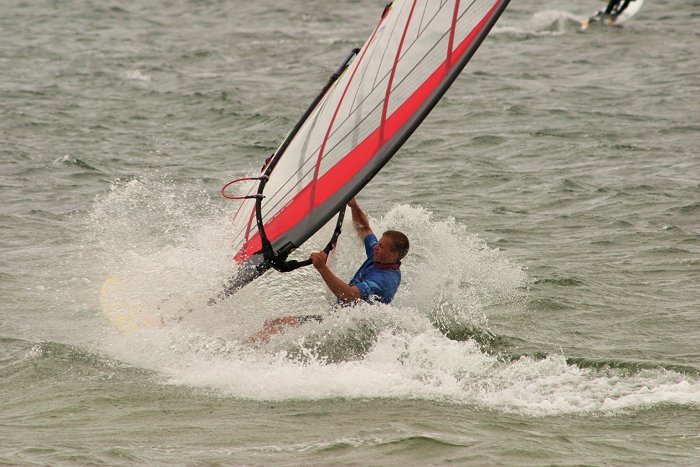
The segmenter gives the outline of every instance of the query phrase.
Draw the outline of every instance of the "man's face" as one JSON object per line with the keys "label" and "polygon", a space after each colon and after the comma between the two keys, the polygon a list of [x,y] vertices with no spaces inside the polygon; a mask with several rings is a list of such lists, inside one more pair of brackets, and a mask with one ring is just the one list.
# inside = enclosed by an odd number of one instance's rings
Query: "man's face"
{"label": "man's face", "polygon": [[373,249],[374,253],[374,258],[375,262],[384,263],[394,263],[399,261],[399,253],[392,250],[393,244],[391,239],[383,235]]}

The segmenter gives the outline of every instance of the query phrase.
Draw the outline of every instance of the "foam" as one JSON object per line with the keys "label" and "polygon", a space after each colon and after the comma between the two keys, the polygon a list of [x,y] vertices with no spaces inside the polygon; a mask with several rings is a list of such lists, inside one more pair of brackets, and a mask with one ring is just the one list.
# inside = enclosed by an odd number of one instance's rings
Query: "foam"
{"label": "foam", "polygon": [[[500,321],[517,312],[527,294],[528,279],[523,269],[452,219],[436,219],[425,208],[403,205],[394,207],[381,218],[371,220],[376,232],[392,227],[408,233],[413,248],[403,264],[404,283],[391,307],[365,305],[331,312],[333,301],[316,272],[310,268],[288,274],[269,272],[225,302],[207,307],[205,298],[215,291],[231,269],[228,248],[226,206],[212,205],[203,212],[192,213],[190,206],[202,201],[196,189],[181,191],[165,180],[120,182],[96,207],[92,220],[96,230],[107,237],[96,243],[105,256],[111,255],[104,272],[115,273],[129,282],[130,299],[150,307],[168,298],[164,313],[176,315],[183,309],[192,309],[162,328],[123,336],[104,324],[97,346],[112,357],[157,372],[165,382],[213,391],[224,397],[270,401],[340,398],[392,398],[432,400],[538,416],[587,413],[613,414],[663,404],[700,404],[700,384],[694,377],[662,369],[635,371],[584,368],[568,363],[564,355],[550,355],[545,358],[522,357],[514,361],[491,354],[472,339],[457,341],[444,337],[445,328],[467,326],[478,332],[489,333],[489,310],[498,304]],[[273,338],[269,343],[253,346],[241,343],[244,338],[257,330],[269,317],[315,312],[328,316],[322,323],[310,323]],[[350,277],[363,257],[362,247],[348,224],[331,261],[340,277]],[[322,247],[330,236],[331,225],[314,237],[299,255]],[[170,234],[154,239],[150,231],[171,225]]]}

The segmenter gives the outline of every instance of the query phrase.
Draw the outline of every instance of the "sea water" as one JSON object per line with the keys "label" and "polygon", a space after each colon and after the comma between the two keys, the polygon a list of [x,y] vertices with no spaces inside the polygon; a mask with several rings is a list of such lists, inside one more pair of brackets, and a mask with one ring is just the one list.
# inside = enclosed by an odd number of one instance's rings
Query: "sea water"
{"label": "sea water", "polygon": [[[393,304],[331,311],[333,300],[313,268],[286,274],[270,272],[228,300],[205,306],[232,271],[230,225],[237,203],[219,197],[220,187],[231,179],[256,173],[349,50],[362,44],[378,20],[384,4],[375,0],[257,2],[3,2],[0,20],[0,266],[0,464],[110,464],[387,465],[700,464],[700,70],[697,2],[650,2],[624,27],[580,29],[576,21],[598,10],[600,2],[514,1],[457,81],[421,127],[357,198],[377,232],[392,227],[407,232],[413,247],[403,266],[403,283]],[[168,320],[166,327],[122,335],[102,315],[98,293],[108,276],[119,276],[130,302],[159,309]],[[325,314],[323,323],[309,323],[256,346],[242,343],[268,318],[301,313]],[[348,221],[330,263],[339,276],[349,278],[362,260],[362,246]],[[331,225],[294,254],[301,259],[326,243]]]}

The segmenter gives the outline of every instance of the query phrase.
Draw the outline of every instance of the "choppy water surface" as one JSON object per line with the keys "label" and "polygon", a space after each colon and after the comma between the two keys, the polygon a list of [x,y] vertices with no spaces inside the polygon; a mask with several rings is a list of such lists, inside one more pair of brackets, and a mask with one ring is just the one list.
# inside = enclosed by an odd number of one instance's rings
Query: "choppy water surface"
{"label": "choppy water surface", "polygon": [[[650,2],[623,28],[594,28],[580,33],[574,20],[598,9],[600,2],[515,1],[445,98],[401,151],[358,197],[377,230],[395,227],[408,233],[413,248],[404,265],[404,282],[393,306],[346,310],[255,347],[240,342],[269,318],[290,313],[327,313],[332,301],[314,270],[268,274],[230,300],[208,308],[204,302],[231,272],[228,226],[236,204],[220,198],[217,190],[230,179],[254,173],[351,48],[361,45],[380,15],[383,2],[259,1],[255,2],[5,3],[0,21],[0,290],[3,294],[0,327],[0,464],[440,464],[692,464],[700,462],[700,206],[698,2]],[[119,275],[132,301],[146,307],[160,304],[168,327],[124,336],[102,316],[98,292],[109,275]],[[348,224],[332,263],[339,275],[349,277],[361,260],[362,251]],[[324,230],[300,255],[322,246],[330,233]]]}

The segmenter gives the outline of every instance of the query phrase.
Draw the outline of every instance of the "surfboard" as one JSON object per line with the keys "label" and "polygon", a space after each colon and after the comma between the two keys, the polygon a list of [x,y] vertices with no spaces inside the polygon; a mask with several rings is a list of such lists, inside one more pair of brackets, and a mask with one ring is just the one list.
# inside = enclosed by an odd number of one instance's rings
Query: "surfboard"
{"label": "surfboard", "polygon": [[104,282],[100,291],[100,303],[103,314],[116,329],[124,333],[134,333],[146,330],[161,328],[163,325],[160,318],[154,314],[144,310],[142,305],[133,299],[125,283],[116,276],[110,276]]}
{"label": "surfboard", "polygon": [[581,21],[581,26],[582,30],[586,30],[593,24],[599,23],[607,26],[616,25],[620,25],[636,15],[640,10],[643,4],[644,0],[632,0],[624,11],[617,16],[606,16],[603,9],[597,12],[597,13]]}

